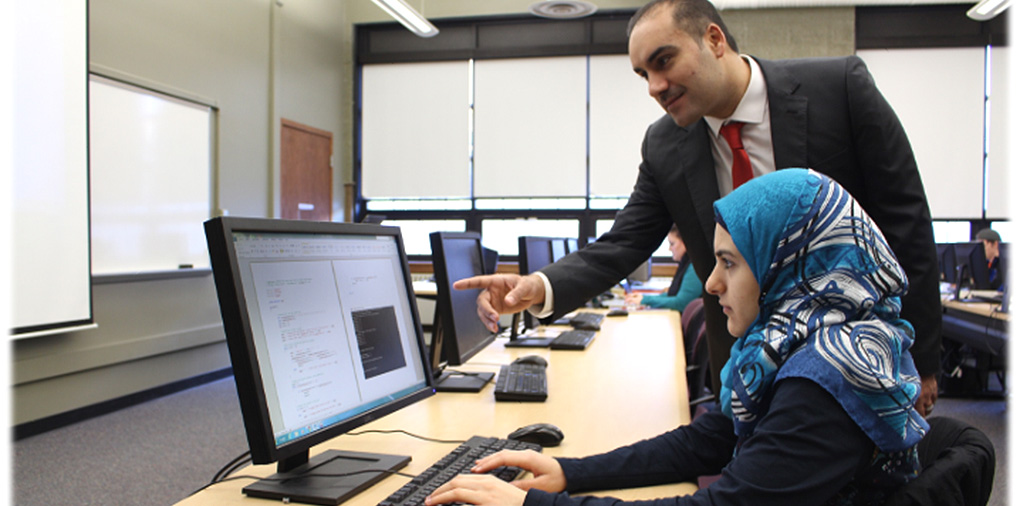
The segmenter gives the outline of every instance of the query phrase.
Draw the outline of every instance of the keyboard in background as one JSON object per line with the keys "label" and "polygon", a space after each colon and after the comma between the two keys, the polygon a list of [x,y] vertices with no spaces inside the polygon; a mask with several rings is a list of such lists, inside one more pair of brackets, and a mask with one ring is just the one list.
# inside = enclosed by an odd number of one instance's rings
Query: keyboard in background
{"label": "keyboard in background", "polygon": [[540,365],[525,363],[512,363],[501,367],[495,382],[495,400],[500,401],[522,401],[541,402],[546,400],[548,394],[545,367]]}
{"label": "keyboard in background", "polygon": [[[489,438],[478,436],[474,436],[439,460],[404,486],[379,503],[379,506],[423,506],[424,499],[440,486],[459,474],[468,474],[478,459],[505,449],[542,451],[540,445],[508,439]],[[516,467],[501,467],[488,472],[507,482],[514,481],[523,471]]]}
{"label": "keyboard in background", "polygon": [[605,316],[601,313],[587,312],[578,312],[575,316],[571,317],[569,321],[570,325],[576,329],[587,330],[600,330],[600,326]]}
{"label": "keyboard in background", "polygon": [[585,350],[595,337],[597,331],[591,330],[585,330],[575,329],[562,332],[556,338],[551,341],[550,346],[551,349],[569,350]]}

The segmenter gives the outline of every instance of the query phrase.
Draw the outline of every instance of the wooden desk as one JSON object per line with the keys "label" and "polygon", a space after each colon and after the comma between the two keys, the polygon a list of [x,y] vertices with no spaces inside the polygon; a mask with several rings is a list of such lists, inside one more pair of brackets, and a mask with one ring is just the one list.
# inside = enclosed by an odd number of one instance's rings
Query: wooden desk
{"label": "wooden desk", "polygon": [[[963,302],[951,300],[943,302],[943,367],[942,396],[989,397],[1001,398],[1005,394],[1006,356],[1008,352],[1009,324],[1009,314],[997,311],[999,304],[982,302]],[[998,374],[1000,388],[990,388],[989,372]]]}
{"label": "wooden desk", "polygon": [[1000,304],[978,302],[943,301],[943,333],[945,337],[999,356],[1005,356],[1005,348],[1008,338],[1009,313],[996,311]]}
{"label": "wooden desk", "polygon": [[[537,422],[553,423],[562,429],[566,437],[559,447],[545,449],[545,453],[554,456],[582,456],[599,453],[671,430],[690,421],[686,384],[686,368],[679,314],[674,311],[642,311],[623,318],[605,318],[599,334],[586,351],[504,348],[505,339],[499,339],[458,370],[472,371],[495,371],[518,356],[537,354],[549,361],[547,372],[549,396],[545,403],[495,403],[491,381],[479,394],[440,393],[357,429],[401,429],[432,438],[462,440],[474,435],[504,437],[518,427]],[[327,448],[412,455],[412,461],[402,472],[417,475],[456,446],[428,442],[400,434],[368,434],[360,436],[342,435],[311,450],[313,455]],[[244,496],[240,489],[251,481],[239,480],[219,484],[179,503],[183,505],[271,504]],[[648,499],[694,493],[695,484],[680,484],[598,493],[626,499]],[[343,504],[353,506],[374,506],[410,479],[392,475]],[[236,474],[266,476],[276,471],[274,465],[250,466]]]}

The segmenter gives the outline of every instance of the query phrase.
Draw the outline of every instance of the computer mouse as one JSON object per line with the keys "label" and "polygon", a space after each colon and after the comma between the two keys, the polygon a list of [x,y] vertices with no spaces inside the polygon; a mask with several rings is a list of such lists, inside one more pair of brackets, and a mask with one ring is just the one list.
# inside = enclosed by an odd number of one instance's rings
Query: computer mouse
{"label": "computer mouse", "polygon": [[623,309],[612,309],[607,313],[607,317],[619,317],[626,316],[629,314],[627,310]]}
{"label": "computer mouse", "polygon": [[548,367],[548,362],[543,357],[536,355],[527,355],[514,360],[513,363],[522,363],[538,365],[544,367]]}
{"label": "computer mouse", "polygon": [[543,447],[551,447],[558,446],[564,437],[563,433],[559,428],[554,425],[546,423],[536,423],[519,428],[508,435],[508,439],[512,439],[520,441],[538,444]]}

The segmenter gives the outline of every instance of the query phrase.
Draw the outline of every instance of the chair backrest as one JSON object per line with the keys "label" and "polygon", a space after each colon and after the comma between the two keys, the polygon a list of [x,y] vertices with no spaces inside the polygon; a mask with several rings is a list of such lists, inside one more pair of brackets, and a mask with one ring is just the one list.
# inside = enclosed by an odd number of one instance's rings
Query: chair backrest
{"label": "chair backrest", "polygon": [[933,417],[928,419],[931,429],[917,446],[922,465],[922,472],[918,477],[902,487],[886,502],[886,506],[939,506],[946,505],[985,506],[991,493],[996,464],[994,447],[986,435],[978,429],[955,419],[944,417]]}
{"label": "chair backrest", "polygon": [[[711,391],[706,332],[703,300],[697,297],[685,307],[681,314],[681,325],[684,338],[685,354],[687,362],[687,373],[688,393],[690,402],[695,403],[695,401],[703,402],[710,399]],[[692,410],[696,407],[692,403]]]}
{"label": "chair backrest", "polygon": [[699,297],[694,299],[685,307],[681,313],[681,324],[685,345],[687,347],[685,352],[689,363],[693,348],[693,344],[697,337],[698,332],[700,328],[704,327],[705,321],[703,300]]}

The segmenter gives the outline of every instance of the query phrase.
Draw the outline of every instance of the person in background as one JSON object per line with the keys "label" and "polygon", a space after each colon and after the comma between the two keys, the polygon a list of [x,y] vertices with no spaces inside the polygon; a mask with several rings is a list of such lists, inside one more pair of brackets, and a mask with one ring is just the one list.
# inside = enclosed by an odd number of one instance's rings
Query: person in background
{"label": "person in background", "polygon": [[997,290],[1001,290],[1003,283],[1007,276],[1005,263],[1000,261],[1000,250],[1001,237],[999,233],[989,228],[978,231],[977,238],[982,241],[984,249],[985,257],[988,262],[988,268],[989,282],[991,289]]}
{"label": "person in background", "polygon": [[657,295],[651,294],[631,293],[626,295],[625,301],[628,306],[645,306],[653,308],[663,308],[681,311],[693,300],[701,296],[703,287],[686,254],[686,248],[675,224],[667,235],[667,240],[673,260],[679,263],[670,286],[667,290]]}
{"label": "person in background", "polygon": [[[604,454],[580,458],[554,458],[535,452],[501,452],[480,460],[473,470],[479,474],[503,465],[519,466],[534,476],[511,484],[485,474],[460,475],[438,489],[424,502],[428,506],[457,502],[486,506],[633,506],[879,504],[921,473],[917,446],[930,427],[913,405],[922,387],[908,348],[913,344],[913,327],[900,317],[900,297],[908,291],[907,277],[883,236],[857,202],[833,180],[810,170],[789,169],[762,175],[715,203],[714,268],[704,287],[722,303],[729,332],[737,337],[723,371],[721,407],[697,417],[691,424]],[[691,481],[700,475],[720,474],[719,480],[691,495],[628,503],[609,497],[577,497],[576,492]]]}

